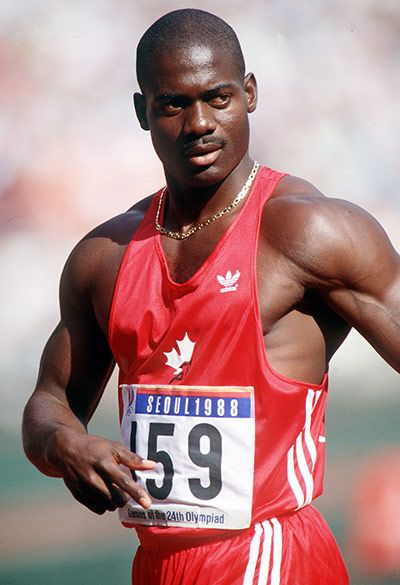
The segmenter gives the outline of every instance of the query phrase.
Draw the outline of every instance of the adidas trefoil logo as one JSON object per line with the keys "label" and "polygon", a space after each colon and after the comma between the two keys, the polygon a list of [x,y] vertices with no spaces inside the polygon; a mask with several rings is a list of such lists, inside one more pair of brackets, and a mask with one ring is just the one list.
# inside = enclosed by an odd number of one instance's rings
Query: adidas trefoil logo
{"label": "adidas trefoil logo", "polygon": [[225,276],[217,275],[217,281],[223,286],[220,290],[221,293],[233,292],[237,290],[238,286],[237,282],[239,279],[241,274],[238,269],[233,276],[230,270],[228,270]]}
{"label": "adidas trefoil logo", "polygon": [[184,370],[182,366],[186,365],[185,371],[190,365],[195,345],[195,342],[191,341],[187,333],[186,333],[182,340],[177,340],[176,343],[178,347],[179,354],[175,347],[169,352],[163,352],[167,358],[166,365],[174,369],[175,377],[179,379],[183,376]]}

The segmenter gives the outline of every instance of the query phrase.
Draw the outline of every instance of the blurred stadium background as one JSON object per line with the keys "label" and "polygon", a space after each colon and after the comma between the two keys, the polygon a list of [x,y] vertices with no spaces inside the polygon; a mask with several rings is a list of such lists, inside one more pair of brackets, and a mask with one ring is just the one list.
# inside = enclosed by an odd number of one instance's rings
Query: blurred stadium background
{"label": "blurred stadium background", "polygon": [[[198,7],[215,12],[233,25],[242,43],[248,68],[256,73],[260,88],[260,106],[252,118],[252,154],[265,164],[307,178],[328,195],[347,198],[367,209],[379,219],[400,250],[399,170],[400,166],[400,3],[396,0],[320,0],[308,1],[256,0],[223,2],[162,0],[2,0],[0,14],[0,195],[0,360],[1,378],[0,411],[0,585],[125,585],[130,582],[130,566],[136,539],[111,515],[98,518],[81,508],[68,494],[61,481],[42,477],[23,457],[20,439],[21,412],[34,384],[41,350],[58,317],[57,292],[59,275],[70,248],[88,230],[163,185],[162,171],[153,153],[148,135],[140,130],[133,114],[131,94],[136,88],[134,73],[135,46],[142,33],[159,15],[180,7]],[[354,585],[398,585],[400,581],[400,408],[399,379],[356,333],[351,335],[332,363],[328,416],[327,469],[325,494],[317,504],[327,518],[344,553]],[[116,382],[113,378],[90,429],[117,439]]]}

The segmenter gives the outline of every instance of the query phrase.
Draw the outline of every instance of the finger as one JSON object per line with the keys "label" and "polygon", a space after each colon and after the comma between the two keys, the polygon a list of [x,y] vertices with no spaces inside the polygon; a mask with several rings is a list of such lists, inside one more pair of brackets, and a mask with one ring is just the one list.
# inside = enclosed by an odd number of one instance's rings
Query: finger
{"label": "finger", "polygon": [[103,515],[107,510],[108,509],[103,506],[99,505],[99,503],[93,500],[92,499],[81,494],[73,494],[75,499],[86,507],[91,511],[99,515]]}
{"label": "finger", "polygon": [[140,470],[153,469],[157,463],[151,460],[144,459],[137,454],[132,452],[127,449],[122,445],[118,445],[113,451],[113,455],[118,464],[123,464],[131,469],[142,469]]}
{"label": "finger", "polygon": [[88,493],[83,493],[78,489],[76,484],[71,485],[70,481],[63,479],[66,486],[77,501],[86,507],[91,511],[99,515],[104,514],[108,508],[103,501],[99,500],[99,498],[92,498]]}
{"label": "finger", "polygon": [[[113,459],[104,459],[98,462],[95,468],[96,476],[92,478],[92,485],[99,490],[101,494],[109,499],[118,507],[124,506],[128,500],[132,498],[145,508],[148,508],[152,502],[145,489],[138,485],[134,480],[131,475],[122,471],[119,466],[121,459],[119,451]],[[155,462],[149,462],[142,469],[151,469],[155,466]],[[112,486],[114,486],[114,491],[110,491]],[[135,467],[142,468],[140,464]],[[119,461],[115,461],[118,455]],[[129,453],[132,455],[139,456]]]}
{"label": "finger", "polygon": [[[78,497],[92,503],[94,507],[98,507],[105,511],[115,511],[118,506],[113,500],[113,495],[110,489],[111,485],[107,485],[103,479],[96,472],[92,472],[84,477],[77,478],[76,480],[71,480],[64,478],[64,482],[73,495],[78,501],[82,501]],[[118,503],[120,503],[122,499],[118,498]]]}
{"label": "finger", "polygon": [[144,508],[149,508],[152,503],[151,499],[147,492],[140,486],[130,477],[118,469],[118,471],[114,476],[113,480],[114,484],[120,488],[124,492],[137,502]]}
{"label": "finger", "polygon": [[117,508],[121,508],[125,506],[128,502],[130,498],[131,497],[113,483],[110,487],[109,485],[110,495],[113,503],[116,507]]}

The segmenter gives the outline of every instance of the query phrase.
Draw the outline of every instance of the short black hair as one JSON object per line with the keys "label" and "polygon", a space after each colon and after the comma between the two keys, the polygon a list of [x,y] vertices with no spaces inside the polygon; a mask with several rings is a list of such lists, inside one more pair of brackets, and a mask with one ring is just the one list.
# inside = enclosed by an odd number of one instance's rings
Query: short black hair
{"label": "short black hair", "polygon": [[223,48],[237,61],[238,75],[243,79],[245,74],[245,62],[238,38],[232,27],[219,17],[206,11],[188,8],[176,10],[168,13],[152,24],[139,41],[136,58],[136,72],[139,85],[143,92],[146,85],[146,81],[151,74],[152,65],[155,58],[159,57],[164,50],[179,48],[186,48],[197,44],[202,45],[217,46]]}

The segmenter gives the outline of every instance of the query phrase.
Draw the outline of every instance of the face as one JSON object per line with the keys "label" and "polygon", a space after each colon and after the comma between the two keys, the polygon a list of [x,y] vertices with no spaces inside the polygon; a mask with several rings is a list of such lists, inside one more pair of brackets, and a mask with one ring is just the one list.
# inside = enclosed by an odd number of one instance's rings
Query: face
{"label": "face", "polygon": [[142,128],[150,131],[154,148],[164,167],[167,177],[182,185],[190,187],[205,187],[223,180],[240,162],[248,152],[249,133],[248,114],[256,108],[256,83],[253,75],[249,74],[244,80],[240,78],[235,60],[220,49],[197,45],[187,49],[176,49],[162,56],[154,65],[151,76],[144,90],[144,95],[135,94],[135,107]]}

